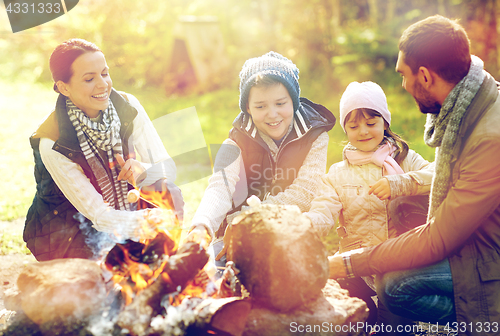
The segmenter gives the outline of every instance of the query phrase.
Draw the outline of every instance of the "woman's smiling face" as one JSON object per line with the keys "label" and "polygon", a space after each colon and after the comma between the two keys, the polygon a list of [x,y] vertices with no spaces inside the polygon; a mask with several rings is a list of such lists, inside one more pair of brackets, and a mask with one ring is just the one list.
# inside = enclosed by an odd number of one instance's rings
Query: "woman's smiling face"
{"label": "woman's smiling face", "polygon": [[275,140],[280,140],[285,136],[292,121],[294,112],[293,106],[293,102],[288,91],[284,85],[280,83],[271,85],[259,86],[255,86],[250,89],[247,110],[252,117],[254,123],[259,130]]}
{"label": "woman's smiling face", "polygon": [[110,94],[112,86],[112,81],[109,74],[109,70],[103,52],[86,52],[78,57],[71,66],[73,74],[69,82],[65,83],[61,81],[57,83],[59,90],[62,94],[70,98],[72,102],[88,116],[93,119],[99,115],[99,111],[104,110],[108,107]]}
{"label": "woman's smiling face", "polygon": [[345,126],[346,133],[351,144],[359,150],[369,152],[375,150],[384,138],[384,131],[386,128],[385,120],[379,116],[371,116],[359,110],[354,110],[349,113]]}

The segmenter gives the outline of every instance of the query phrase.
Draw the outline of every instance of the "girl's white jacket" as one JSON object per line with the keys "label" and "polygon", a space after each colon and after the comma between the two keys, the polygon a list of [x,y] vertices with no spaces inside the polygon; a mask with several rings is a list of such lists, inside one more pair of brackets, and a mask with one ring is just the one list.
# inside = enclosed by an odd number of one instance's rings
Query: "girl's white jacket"
{"label": "girl's white jacket", "polygon": [[[318,195],[313,201],[309,212],[304,214],[310,218],[314,228],[321,234],[327,234],[339,219],[340,253],[362,247],[374,246],[392,237],[396,236],[396,232],[389,223],[387,207],[390,200],[383,201],[374,195],[368,195],[369,187],[382,178],[382,168],[372,163],[361,165],[351,165],[347,159],[332,165],[328,173],[323,176]],[[409,149],[408,155],[400,165],[405,174],[383,176],[389,179],[391,189],[391,197],[429,194],[435,165],[427,161],[414,151]]]}

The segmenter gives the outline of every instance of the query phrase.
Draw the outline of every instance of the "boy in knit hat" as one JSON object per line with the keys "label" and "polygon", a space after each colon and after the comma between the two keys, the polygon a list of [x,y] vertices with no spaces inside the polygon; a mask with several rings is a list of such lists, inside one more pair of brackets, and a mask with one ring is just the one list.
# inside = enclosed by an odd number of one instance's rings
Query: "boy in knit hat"
{"label": "boy in knit hat", "polygon": [[224,234],[248,197],[255,195],[264,203],[270,204],[297,205],[301,211],[308,211],[310,203],[316,194],[318,182],[326,169],[328,137],[327,132],[335,125],[335,118],[329,110],[304,98],[300,98],[299,70],[290,60],[273,51],[262,56],[250,59],[245,62],[240,73],[240,112],[233,123],[233,127],[217,154],[214,166],[214,172],[191,224],[191,236],[206,232],[212,240],[212,247],[209,251],[217,260],[216,265],[223,268],[225,264]]}

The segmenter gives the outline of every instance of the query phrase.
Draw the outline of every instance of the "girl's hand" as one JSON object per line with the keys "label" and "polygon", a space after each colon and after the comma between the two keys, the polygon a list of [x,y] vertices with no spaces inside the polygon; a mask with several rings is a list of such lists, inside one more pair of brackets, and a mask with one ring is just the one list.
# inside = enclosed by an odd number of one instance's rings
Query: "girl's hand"
{"label": "girl's hand", "polygon": [[121,154],[116,154],[115,157],[122,169],[117,178],[119,180],[127,180],[131,184],[135,186],[135,181],[137,177],[145,171],[144,167],[142,166],[140,162],[134,159],[129,159],[125,162]]}
{"label": "girl's hand", "polygon": [[376,196],[381,200],[383,200],[390,199],[391,195],[391,192],[389,182],[386,178],[382,178],[369,188],[368,194],[372,194],[372,193]]}

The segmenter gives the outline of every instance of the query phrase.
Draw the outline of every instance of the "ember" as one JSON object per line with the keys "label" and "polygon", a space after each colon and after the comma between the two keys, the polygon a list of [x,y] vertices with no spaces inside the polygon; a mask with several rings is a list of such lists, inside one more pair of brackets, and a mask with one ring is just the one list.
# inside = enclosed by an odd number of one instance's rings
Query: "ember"
{"label": "ember", "polygon": [[[152,239],[144,239],[139,242],[128,240],[122,244],[116,244],[107,255],[104,262],[106,269],[113,273],[113,281],[121,287],[126,306],[131,305],[135,307],[126,307],[124,314],[135,315],[144,310],[140,305],[146,305],[152,308],[153,317],[164,310],[162,305],[179,305],[184,297],[207,297],[206,290],[211,281],[204,271],[200,271],[207,265],[208,256],[203,245],[206,245],[207,237],[199,237],[199,242],[187,242],[177,250],[181,231],[178,217],[170,210],[173,205],[170,195],[166,190],[153,190],[142,190],[138,199],[138,208],[154,206],[165,211],[152,210],[145,215],[144,226],[150,229],[154,227],[158,234]],[[196,275],[206,278],[206,281],[193,282]],[[122,317],[121,324],[128,325],[127,318]],[[162,299],[167,295],[168,303],[162,303]],[[215,294],[215,290],[211,290],[212,294]]]}
{"label": "ember", "polygon": [[113,281],[121,286],[123,289],[127,305],[131,303],[134,294],[139,292],[155,281],[164,268],[169,256],[175,252],[175,243],[171,237],[165,232],[159,232],[156,237],[147,244],[135,242],[130,240],[123,244],[116,244],[107,255],[105,261],[106,268],[114,274]]}
{"label": "ember", "polygon": [[[176,255],[182,229],[179,221],[179,217],[173,210],[173,201],[170,194],[163,183],[139,190],[132,190],[138,209],[148,209],[144,217],[143,227],[146,237],[156,236],[152,239],[143,238],[140,242],[129,240],[123,243],[118,243],[110,250],[105,259],[104,264],[105,268],[113,274],[112,280],[120,286],[126,305],[131,304],[135,297],[157,281],[161,283],[171,283],[171,277],[165,269],[169,264],[170,260],[179,260],[170,256]],[[178,305],[184,296],[201,296],[206,292],[206,286],[193,286],[190,282],[181,285],[187,289],[182,293],[176,289],[168,293],[175,292],[179,295],[170,295],[170,304]],[[200,237],[197,246],[206,256],[205,248],[207,237]],[[190,276],[190,280],[205,266],[209,257],[200,265],[192,265],[196,272]],[[163,209],[160,212],[157,208]]]}
{"label": "ember", "polygon": [[133,330],[135,335],[140,335],[144,334],[150,323],[152,317],[162,313],[166,303],[162,302],[165,295],[173,293],[181,293],[186,286],[189,280],[193,279],[208,261],[208,255],[200,245],[192,242],[188,242],[182,246],[176,254],[170,257],[159,277],[149,286],[138,294],[134,301],[118,316],[118,325],[129,330]]}

